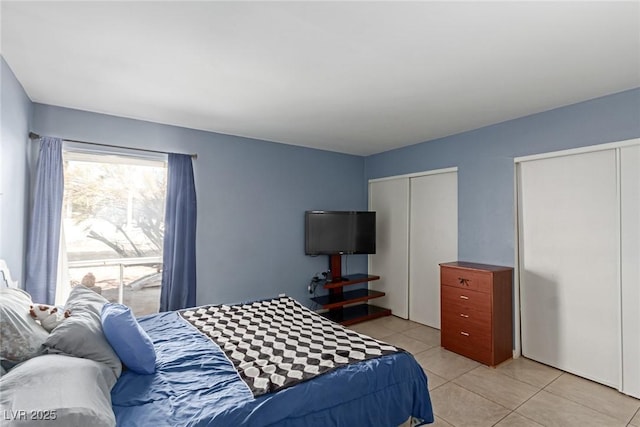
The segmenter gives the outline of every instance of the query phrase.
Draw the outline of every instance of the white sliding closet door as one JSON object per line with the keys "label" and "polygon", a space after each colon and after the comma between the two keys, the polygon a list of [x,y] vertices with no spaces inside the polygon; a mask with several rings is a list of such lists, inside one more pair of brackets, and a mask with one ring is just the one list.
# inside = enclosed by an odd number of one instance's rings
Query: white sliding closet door
{"label": "white sliding closet door", "polygon": [[457,260],[457,169],[448,169],[374,180],[369,183],[369,209],[376,212],[377,246],[376,255],[369,255],[369,273],[382,276],[380,280],[369,283],[369,288],[387,293],[385,297],[373,300],[372,304],[391,309],[394,315],[440,329],[440,288],[439,263]]}
{"label": "white sliding closet door", "polygon": [[621,280],[622,302],[623,348],[622,362],[623,370],[622,391],[640,399],[640,145],[621,148],[621,237],[622,259]]}
{"label": "white sliding closet door", "polygon": [[376,212],[376,254],[369,256],[369,274],[381,275],[381,280],[369,282],[370,289],[378,290],[386,293],[386,296],[375,300],[371,303],[392,310],[392,314],[405,319],[408,317],[408,272],[407,267],[408,251],[409,203],[409,183],[407,179],[390,179],[369,183],[369,209]]}
{"label": "white sliding closet door", "polygon": [[457,220],[457,172],[446,172],[410,178],[409,292],[409,319],[439,329],[440,329],[440,272],[439,263],[455,261],[457,257]]}
{"label": "white sliding closet door", "polygon": [[[527,161],[519,163],[518,190],[518,204],[522,350],[524,356],[617,388],[620,384],[621,361],[620,264],[620,220],[616,150],[607,150]],[[633,216],[635,207],[628,210]]]}

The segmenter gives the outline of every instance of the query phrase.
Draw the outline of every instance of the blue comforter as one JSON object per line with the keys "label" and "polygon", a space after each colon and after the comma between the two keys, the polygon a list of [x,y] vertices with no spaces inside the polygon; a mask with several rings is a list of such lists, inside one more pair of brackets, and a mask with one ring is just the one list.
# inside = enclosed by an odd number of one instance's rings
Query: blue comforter
{"label": "blue comforter", "polygon": [[432,423],[433,417],[426,376],[411,354],[403,352],[349,365],[280,391],[255,398],[219,347],[189,324],[174,311],[140,318],[141,325],[148,333],[155,345],[157,356],[156,374],[141,375],[128,371],[124,372],[112,390],[112,403],[118,426],[172,426],[218,426],[222,427],[243,426],[374,426],[378,427],[397,426],[412,416]]}

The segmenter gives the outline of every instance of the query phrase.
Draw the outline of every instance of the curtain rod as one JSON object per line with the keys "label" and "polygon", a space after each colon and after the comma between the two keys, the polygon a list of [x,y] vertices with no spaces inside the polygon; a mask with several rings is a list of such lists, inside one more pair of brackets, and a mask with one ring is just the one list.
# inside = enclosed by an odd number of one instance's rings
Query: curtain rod
{"label": "curtain rod", "polygon": [[[99,143],[83,141],[69,139],[63,138],[64,141],[85,144],[100,146],[106,147],[119,148],[155,153],[162,154],[169,154],[168,152],[156,150],[139,148],[135,148],[116,145]],[[29,132],[29,139],[37,139],[41,138],[41,136],[33,132]],[[189,154],[193,159],[197,159],[197,154]]]}

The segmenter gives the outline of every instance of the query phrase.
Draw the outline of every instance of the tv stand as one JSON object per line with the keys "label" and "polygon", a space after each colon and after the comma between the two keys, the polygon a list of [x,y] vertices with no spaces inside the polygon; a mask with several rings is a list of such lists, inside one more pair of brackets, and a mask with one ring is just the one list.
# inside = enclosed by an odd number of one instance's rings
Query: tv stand
{"label": "tv stand", "polygon": [[330,290],[328,295],[311,298],[311,300],[321,305],[323,309],[329,310],[319,314],[342,325],[349,325],[391,314],[391,310],[368,304],[366,301],[384,296],[384,292],[366,289],[359,289],[351,291],[343,291],[344,287],[360,283],[364,283],[380,279],[380,276],[363,274],[342,275],[341,260],[341,255],[330,255],[330,268],[332,281],[324,285],[324,288]]}

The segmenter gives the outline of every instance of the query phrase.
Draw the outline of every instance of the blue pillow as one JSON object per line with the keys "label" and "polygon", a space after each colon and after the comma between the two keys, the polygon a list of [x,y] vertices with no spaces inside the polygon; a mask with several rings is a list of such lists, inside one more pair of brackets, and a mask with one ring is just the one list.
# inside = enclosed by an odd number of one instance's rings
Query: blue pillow
{"label": "blue pillow", "polygon": [[108,341],[124,365],[129,369],[137,373],[144,374],[151,374],[155,372],[156,353],[151,340],[147,334],[138,323],[129,307],[121,304],[111,303],[107,303],[102,307],[101,316],[103,331]]}

